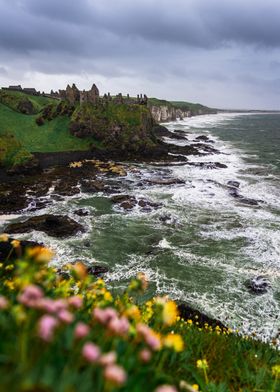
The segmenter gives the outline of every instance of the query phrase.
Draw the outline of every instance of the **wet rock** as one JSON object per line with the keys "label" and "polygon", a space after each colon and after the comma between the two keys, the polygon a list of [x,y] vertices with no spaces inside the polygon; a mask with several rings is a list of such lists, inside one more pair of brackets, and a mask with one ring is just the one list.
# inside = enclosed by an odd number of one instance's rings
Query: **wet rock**
{"label": "wet rock", "polygon": [[270,281],[264,276],[258,276],[256,277],[246,281],[245,284],[245,285],[249,290],[251,293],[256,294],[262,294],[266,293],[271,286]]}
{"label": "wet rock", "polygon": [[169,144],[168,147],[168,152],[172,154],[177,154],[181,156],[184,155],[201,155],[201,154],[198,149],[193,146],[194,145],[180,146]]}
{"label": "wet rock", "polygon": [[97,277],[99,277],[103,275],[108,272],[109,272],[109,269],[105,266],[97,265],[93,265],[95,266],[89,266],[87,270],[88,274],[93,275]]}
{"label": "wet rock", "polygon": [[196,325],[203,328],[204,327],[206,323],[213,328],[219,327],[219,328],[223,329],[227,329],[227,328],[223,323],[218,320],[211,318],[199,311],[194,309],[191,307],[181,302],[178,306],[179,316],[185,320],[187,320],[191,319],[195,325],[196,322],[197,324]]}
{"label": "wet rock", "polygon": [[23,222],[15,223],[8,225],[5,230],[8,233],[25,233],[29,232],[33,230],[42,231],[51,236],[59,238],[62,238],[74,235],[80,232],[84,232],[84,228],[80,224],[66,216],[52,215],[43,215],[30,218]]}
{"label": "wet rock", "polygon": [[79,216],[81,217],[88,216],[90,213],[87,209],[83,208],[77,210],[76,211],[75,209],[74,214]]}
{"label": "wet rock", "polygon": [[194,143],[196,144],[192,144],[192,146],[199,149],[208,154],[220,154],[220,151],[206,144],[198,143]]}
{"label": "wet rock", "polygon": [[104,187],[104,183],[101,181],[95,180],[93,181],[85,180],[81,182],[81,188],[82,192],[90,193],[94,193],[103,191],[105,186]]}
{"label": "wet rock", "polygon": [[137,203],[136,204],[136,200],[132,199],[128,199],[130,200],[125,201],[120,204],[120,208],[121,207],[126,210],[134,209],[132,208],[135,207]]}
{"label": "wet rock", "polygon": [[166,185],[181,184],[185,184],[185,181],[177,178],[152,178],[154,179],[149,179],[145,181],[148,183],[154,185]]}
{"label": "wet rock", "polygon": [[28,206],[28,202],[24,194],[22,194],[18,192],[7,191],[2,193],[0,193],[0,214],[7,214],[16,213],[22,210]]}
{"label": "wet rock", "polygon": [[209,139],[206,135],[202,135],[197,137],[196,136],[195,140],[204,141],[208,141]]}
{"label": "wet rock", "polygon": [[149,201],[144,199],[140,199],[138,202],[138,205],[143,209],[149,211],[153,209],[157,209],[161,207],[162,205],[161,203],[157,203]]}
{"label": "wet rock", "polygon": [[239,188],[240,184],[240,182],[233,180],[231,180],[227,182],[227,185],[231,187],[238,188]]}
{"label": "wet rock", "polygon": [[197,167],[199,167],[203,169],[214,169],[227,168],[228,166],[219,162],[188,162],[187,165]]}
{"label": "wet rock", "polygon": [[237,198],[241,198],[240,193],[239,195],[239,190],[236,188],[230,188],[229,193],[232,197]]}
{"label": "wet rock", "polygon": [[39,162],[35,157],[31,158],[25,162],[21,164],[16,165],[6,171],[10,175],[33,175],[38,173],[41,172],[41,168],[40,167]]}
{"label": "wet rock", "polygon": [[121,203],[130,199],[132,197],[128,195],[123,195],[123,194],[121,195],[116,195],[111,197],[111,201],[114,203]]}
{"label": "wet rock", "polygon": [[255,200],[256,199],[246,198],[241,196],[240,198],[239,196],[239,201],[244,204],[252,206],[257,206],[259,205],[259,201]]}
{"label": "wet rock", "polygon": [[173,140],[180,140],[187,141],[187,138],[185,136],[173,133],[170,133],[172,134],[167,137]]}
{"label": "wet rock", "polygon": [[155,136],[160,137],[170,137],[170,134],[172,137],[172,132],[167,129],[167,128],[161,125],[157,125],[153,127],[152,131]]}
{"label": "wet rock", "polygon": [[9,238],[8,241],[4,242],[0,242],[0,258],[1,262],[9,261],[14,260],[19,257],[23,255],[26,251],[26,249],[31,248],[38,246],[42,246],[43,245],[32,241],[23,241],[25,240],[20,241],[20,247],[18,248],[14,248],[11,243],[14,239],[15,238]]}
{"label": "wet rock", "polygon": [[187,132],[183,130],[176,130],[178,129],[174,130],[174,133],[178,134],[183,136],[187,134]]}

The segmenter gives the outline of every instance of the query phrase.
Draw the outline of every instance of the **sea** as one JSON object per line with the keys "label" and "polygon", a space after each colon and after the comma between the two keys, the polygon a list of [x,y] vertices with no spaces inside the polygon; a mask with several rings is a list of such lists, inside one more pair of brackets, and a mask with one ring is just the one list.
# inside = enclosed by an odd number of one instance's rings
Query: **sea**
{"label": "sea", "polygon": [[[178,165],[162,166],[155,164],[132,164],[127,167],[127,177],[111,179],[112,183],[123,193],[162,204],[160,208],[148,212],[138,207],[126,212],[114,204],[102,193],[91,195],[86,193],[69,197],[33,214],[51,213],[66,214],[86,226],[86,233],[62,241],[53,239],[38,231],[21,237],[43,242],[57,251],[53,264],[59,266],[70,261],[78,261],[107,266],[110,272],[104,277],[112,290],[120,290],[140,271],[145,273],[149,281],[149,289],[145,296],[166,294],[175,300],[184,302],[244,334],[253,334],[266,342],[276,337],[280,328],[280,114],[256,113],[221,113],[214,115],[204,115],[164,124],[171,132],[178,131],[186,138],[178,140],[165,138],[167,142],[182,145],[193,143],[198,136],[206,135],[213,143],[208,143],[220,152],[210,155],[188,156],[189,162],[220,162],[228,167],[215,169],[205,166]],[[264,277],[268,283],[267,291],[261,294],[254,294],[248,287],[248,282],[257,277]],[[184,184],[161,185],[149,184],[145,181],[152,178],[175,178],[183,180]],[[232,197],[231,181],[239,182],[238,192],[242,197],[256,201],[253,205],[243,203],[240,198]],[[73,213],[78,207],[88,210],[89,216],[79,217]],[[3,225],[8,219],[2,218]]]}

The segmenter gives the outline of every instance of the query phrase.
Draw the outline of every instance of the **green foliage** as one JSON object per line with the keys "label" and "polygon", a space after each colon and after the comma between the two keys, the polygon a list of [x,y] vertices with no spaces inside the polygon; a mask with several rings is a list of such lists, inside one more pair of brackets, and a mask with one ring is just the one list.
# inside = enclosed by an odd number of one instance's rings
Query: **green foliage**
{"label": "green foliage", "polygon": [[46,104],[53,102],[53,100],[45,97],[28,95],[20,92],[10,91],[4,90],[0,90],[0,103],[1,103],[18,112],[19,111],[19,104],[23,102],[30,101],[34,109],[34,114],[39,112]]}
{"label": "green foliage", "polygon": [[[142,297],[147,286],[147,280],[143,274],[138,274],[137,278],[133,279],[125,291],[112,293],[107,289],[103,280],[94,278],[88,275],[86,266],[80,263],[64,266],[59,272],[45,265],[51,258],[51,252],[41,247],[30,249],[24,258],[19,240],[12,241],[5,235],[1,235],[0,242],[12,245],[12,251],[0,263],[0,391],[36,392],[93,391],[153,392],[159,386],[165,384],[173,385],[174,391],[193,391],[191,385],[196,384],[201,392],[278,391],[280,386],[279,379],[280,373],[279,352],[268,345],[237,334],[229,330],[214,329],[207,325],[203,328],[198,328],[194,320],[185,321],[177,317],[176,304],[165,297],[159,297],[146,301]],[[117,365],[118,378],[110,377],[108,371],[111,365]],[[16,253],[19,258],[16,262],[10,260],[11,255]],[[82,331],[77,333],[78,323],[83,323]],[[111,358],[103,357],[110,352]]]}
{"label": "green foliage", "polygon": [[6,133],[13,134],[21,143],[26,150],[30,152],[50,152],[63,151],[86,150],[88,149],[92,141],[87,139],[81,140],[71,135],[69,131],[69,125],[70,119],[66,116],[60,116],[51,121],[46,121],[44,125],[40,126],[36,125],[36,115],[25,115],[13,110],[7,106],[0,103],[0,137]]}
{"label": "green foliage", "polygon": [[14,135],[10,134],[4,134],[0,136],[0,165],[6,168],[10,168],[16,165],[22,164],[26,162],[32,158],[32,154],[25,150],[15,137]]}
{"label": "green foliage", "polygon": [[116,104],[111,102],[104,105],[101,104],[94,106],[90,104],[85,104],[78,106],[72,116],[70,129],[72,133],[79,137],[83,137],[89,135],[102,142],[105,147],[128,149],[135,151],[144,146],[153,146],[151,131],[154,123],[149,109],[143,105],[136,105]]}

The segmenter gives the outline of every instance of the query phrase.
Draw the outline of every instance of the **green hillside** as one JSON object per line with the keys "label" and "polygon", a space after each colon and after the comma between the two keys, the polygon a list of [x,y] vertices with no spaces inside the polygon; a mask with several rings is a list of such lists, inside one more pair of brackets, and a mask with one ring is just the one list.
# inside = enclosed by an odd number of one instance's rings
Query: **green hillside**
{"label": "green hillside", "polygon": [[[0,89],[0,135],[10,134],[15,136],[25,149],[30,152],[52,152],[78,150],[84,150],[89,149],[90,141],[86,139],[79,139],[71,135],[69,131],[69,125],[70,119],[66,116],[59,116],[41,126],[37,125],[36,120],[38,113],[45,107],[53,102],[57,105],[57,101],[48,98],[36,96],[31,96],[18,92],[7,92]],[[19,103],[27,100],[31,102],[34,107],[34,114],[23,114],[18,109]]]}

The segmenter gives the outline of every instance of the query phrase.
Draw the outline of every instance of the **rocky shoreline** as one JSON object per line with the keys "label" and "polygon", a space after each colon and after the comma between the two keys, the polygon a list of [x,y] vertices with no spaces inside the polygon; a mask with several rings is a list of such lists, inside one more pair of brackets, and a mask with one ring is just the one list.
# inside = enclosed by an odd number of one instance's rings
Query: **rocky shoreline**
{"label": "rocky shoreline", "polygon": [[[0,170],[0,215],[19,214],[27,214],[36,212],[36,216],[25,217],[17,222],[4,226],[4,231],[12,235],[30,232],[34,230],[43,232],[52,237],[61,238],[72,236],[85,231],[84,226],[68,216],[45,214],[40,215],[39,211],[66,197],[77,195],[81,193],[96,194],[100,193],[121,211],[128,211],[138,207],[142,212],[149,212],[161,208],[161,204],[144,198],[123,193],[122,187],[117,185],[122,183],[129,172],[134,173],[138,170],[134,163],[147,163],[154,164],[155,170],[148,179],[142,179],[136,184],[138,188],[153,186],[168,186],[177,185],[184,186],[185,182],[179,178],[171,177],[168,165],[188,165],[210,170],[218,170],[228,167],[221,162],[189,162],[188,156],[209,156],[220,153],[214,146],[214,141],[203,135],[197,137],[194,141],[183,146],[173,144],[167,141],[188,141],[186,134],[179,130],[172,132],[162,126],[158,126],[155,130],[158,147],[152,150],[132,155],[128,152],[95,150],[83,152],[50,153],[36,154],[39,164],[37,171],[9,173]],[[197,319],[198,326],[207,323],[215,327],[226,328],[221,322],[210,318],[206,315],[182,303],[179,307],[181,317],[186,319],[191,318]],[[239,191],[239,183],[233,180],[228,183],[229,193],[232,197],[245,204],[255,206],[261,201],[244,198]],[[92,273],[99,275],[107,272],[106,266],[94,265]],[[82,217],[88,215],[88,210],[81,208],[75,211],[75,215]],[[0,253],[3,257],[3,250],[0,246]],[[35,245],[27,242],[24,246]],[[120,161],[126,164],[115,163]]]}

